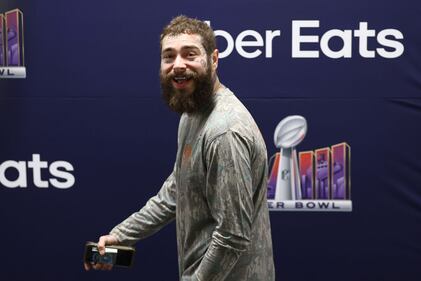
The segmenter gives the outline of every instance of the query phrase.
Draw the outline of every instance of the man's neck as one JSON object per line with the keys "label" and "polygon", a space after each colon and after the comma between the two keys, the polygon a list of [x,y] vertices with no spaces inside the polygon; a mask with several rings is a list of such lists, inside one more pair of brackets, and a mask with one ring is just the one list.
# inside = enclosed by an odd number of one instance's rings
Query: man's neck
{"label": "man's neck", "polygon": [[218,92],[220,90],[225,88],[225,86],[221,83],[220,82],[218,76],[216,76],[213,87],[214,90],[213,91],[214,94]]}

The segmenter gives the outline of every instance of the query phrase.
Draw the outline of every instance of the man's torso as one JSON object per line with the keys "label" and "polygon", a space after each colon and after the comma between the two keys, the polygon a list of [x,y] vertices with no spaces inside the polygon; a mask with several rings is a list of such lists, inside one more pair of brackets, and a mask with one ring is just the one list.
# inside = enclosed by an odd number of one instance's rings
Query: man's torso
{"label": "man's torso", "polygon": [[[176,163],[177,204],[176,213],[180,275],[192,275],[199,264],[209,245],[216,226],[215,214],[212,213],[208,206],[209,194],[207,194],[206,184],[215,175],[209,174],[206,156],[207,150],[215,139],[229,131],[239,135],[248,149],[244,156],[249,159],[252,182],[252,188],[251,193],[253,197],[253,216],[250,247],[244,252],[226,280],[242,280],[269,281],[274,280],[274,275],[270,226],[266,200],[267,155],[264,141],[258,128],[253,119],[247,110],[231,91],[226,88],[215,94],[215,105],[204,114],[190,115],[185,114],[181,117],[178,138],[178,149]],[[217,163],[223,168],[230,163]],[[232,180],[241,181],[241,178],[234,178]]]}

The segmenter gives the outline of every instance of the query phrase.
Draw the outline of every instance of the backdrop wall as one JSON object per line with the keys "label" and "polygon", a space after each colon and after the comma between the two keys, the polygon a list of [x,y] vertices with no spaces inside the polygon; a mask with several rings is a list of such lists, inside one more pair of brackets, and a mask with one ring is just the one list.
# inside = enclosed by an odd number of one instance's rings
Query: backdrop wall
{"label": "backdrop wall", "polygon": [[0,206],[2,253],[0,257],[0,280],[178,280],[175,229],[174,223],[151,237],[138,243],[134,268],[102,272],[84,272],[82,264],[84,241],[95,240],[140,207],[156,193],[171,170],[176,152],[176,135],[179,116],[167,109],[160,98],[159,79],[159,33],[172,17],[182,14],[207,20],[218,33],[218,44],[225,57],[220,60],[219,75],[222,82],[237,94],[255,118],[266,141],[269,156],[278,151],[273,142],[273,133],[278,122],[286,116],[300,114],[308,120],[308,132],[297,151],[312,150],[345,142],[352,148],[352,212],[271,212],[271,219],[277,280],[350,280],[415,281],[421,279],[421,167],[420,163],[421,69],[420,2],[407,0],[399,1],[308,1],[182,1],[14,1],[2,0],[0,4],[0,14],[19,8],[23,14],[25,79],[0,79],[0,118],[2,126],[0,145]]}

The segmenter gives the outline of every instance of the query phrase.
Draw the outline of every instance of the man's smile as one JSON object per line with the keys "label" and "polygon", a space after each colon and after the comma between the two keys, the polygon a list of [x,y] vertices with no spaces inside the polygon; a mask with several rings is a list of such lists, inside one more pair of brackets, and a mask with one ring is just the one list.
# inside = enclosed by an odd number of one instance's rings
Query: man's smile
{"label": "man's smile", "polygon": [[172,80],[172,83],[174,87],[174,88],[179,89],[183,89],[189,85],[192,79],[191,77],[183,76],[177,75],[179,76],[175,76]]}

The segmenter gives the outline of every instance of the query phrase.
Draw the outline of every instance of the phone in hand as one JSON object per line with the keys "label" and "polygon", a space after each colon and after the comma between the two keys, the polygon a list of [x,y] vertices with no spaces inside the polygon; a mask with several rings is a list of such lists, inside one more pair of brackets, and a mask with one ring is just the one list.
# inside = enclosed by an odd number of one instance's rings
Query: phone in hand
{"label": "phone in hand", "polygon": [[99,263],[104,264],[109,264],[115,266],[126,267],[130,267],[133,265],[135,250],[133,247],[122,246],[118,246],[114,245],[105,247],[105,255],[100,255],[97,247],[97,243],[91,242],[87,242],[85,246],[84,261],[88,263],[95,264]]}

